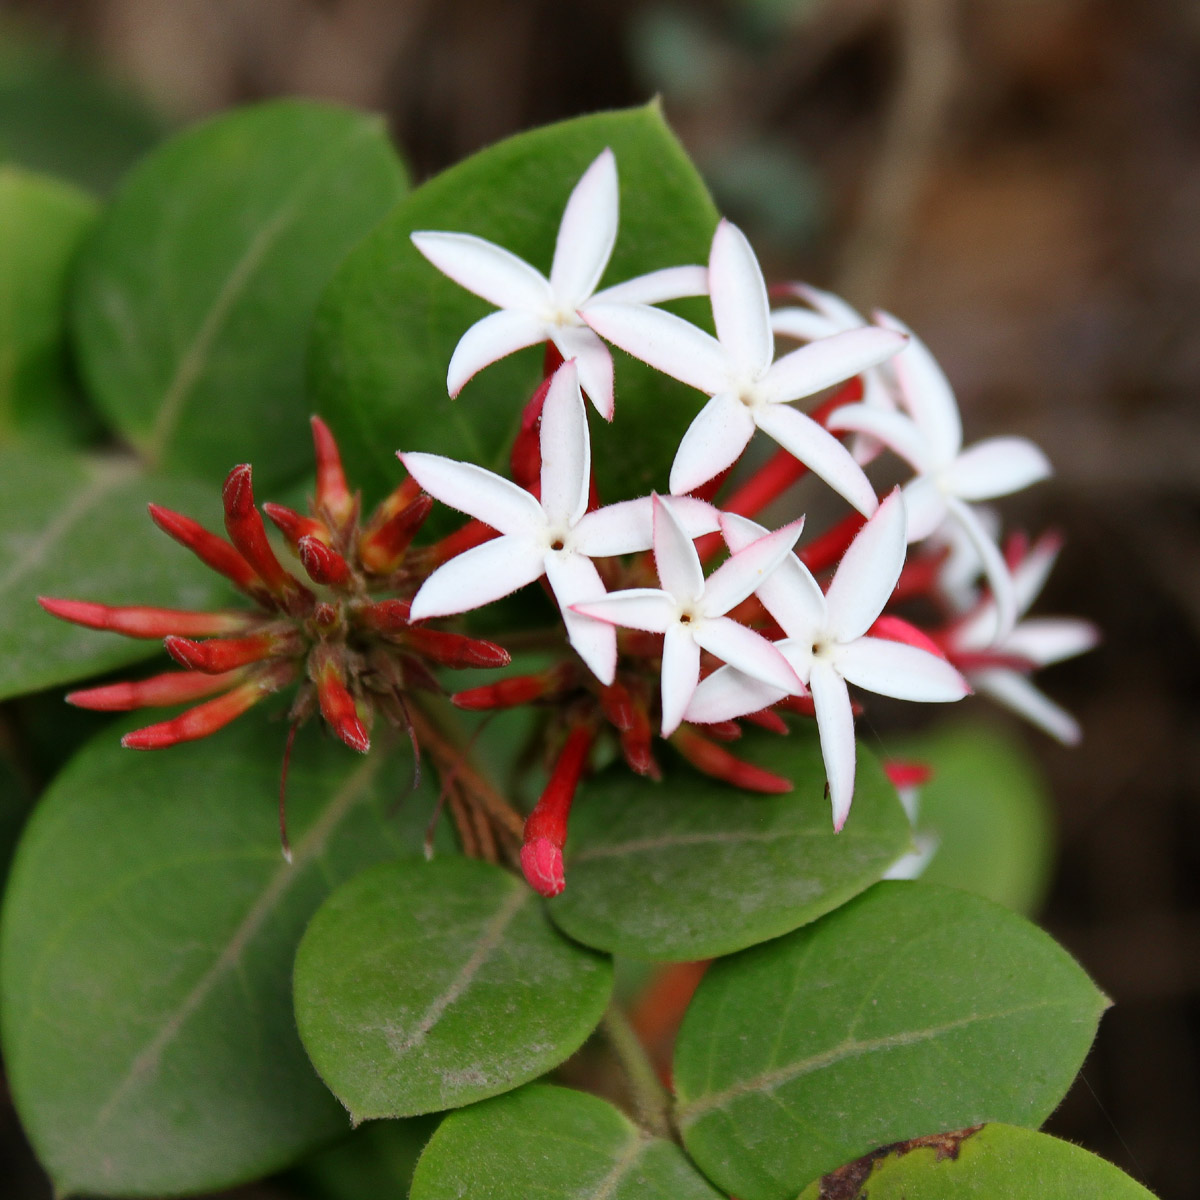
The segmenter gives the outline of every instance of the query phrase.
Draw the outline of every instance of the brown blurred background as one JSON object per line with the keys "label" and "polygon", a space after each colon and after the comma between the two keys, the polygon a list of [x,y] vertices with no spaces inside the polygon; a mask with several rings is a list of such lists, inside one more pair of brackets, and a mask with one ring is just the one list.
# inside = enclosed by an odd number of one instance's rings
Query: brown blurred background
{"label": "brown blurred background", "polygon": [[712,183],[720,206],[746,227],[776,278],[799,277],[895,312],[925,336],[959,390],[969,440],[1003,431],[1035,437],[1057,465],[1055,480],[1005,506],[1010,522],[1063,528],[1068,546],[1039,610],[1089,615],[1106,631],[1102,650],[1047,674],[1045,687],[1083,720],[1085,745],[1073,753],[1028,733],[1052,781],[1060,816],[1061,868],[1043,919],[1116,1001],[1079,1083],[1049,1128],[1111,1158],[1166,1200],[1195,1197],[1200,1176],[1200,815],[1200,23],[1194,0],[623,0],[12,0],[0,5],[6,36],[36,39],[118,80],[170,126],[241,101],[286,93],[331,97],[385,112],[419,179],[500,136],[552,119],[663,95],[668,116]]}

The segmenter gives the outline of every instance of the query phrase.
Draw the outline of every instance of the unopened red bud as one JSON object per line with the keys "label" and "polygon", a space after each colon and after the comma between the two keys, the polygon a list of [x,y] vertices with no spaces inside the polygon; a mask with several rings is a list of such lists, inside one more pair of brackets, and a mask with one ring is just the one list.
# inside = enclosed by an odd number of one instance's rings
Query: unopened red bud
{"label": "unopened red bud", "polygon": [[310,422],[312,430],[316,462],[316,502],[318,510],[327,515],[337,526],[342,527],[352,518],[355,508],[354,498],[349,491],[336,442],[330,429],[320,417],[313,415]]}
{"label": "unopened red bud", "polygon": [[631,709],[631,722],[627,728],[621,731],[620,742],[623,756],[627,764],[635,773],[654,779],[661,778],[661,771],[653,755],[652,748],[654,733],[649,715],[643,703],[635,703]]}
{"label": "unopened red bud", "polygon": [[302,537],[313,537],[328,545],[332,542],[332,534],[325,523],[297,512],[285,506],[270,502],[263,502],[262,509],[282,533],[294,549]]}
{"label": "unopened red bud", "polygon": [[498,531],[472,518],[458,530],[431,546],[428,552],[433,565],[439,565],[474,547],[482,544],[498,536]]}
{"label": "unopened red bud", "polygon": [[705,724],[705,733],[712,739],[723,742],[730,742],[738,740],[741,736],[742,730],[735,720]]}
{"label": "unopened red bud", "polygon": [[768,731],[783,735],[789,732],[787,724],[780,715],[770,708],[766,708],[753,713],[745,714],[742,719]]}
{"label": "unopened red bud", "polygon": [[704,773],[746,790],[769,794],[783,794],[794,789],[791,781],[765,769],[737,758],[723,747],[711,741],[685,725],[680,727],[669,739],[687,761]]}
{"label": "unopened red bud", "polygon": [[526,820],[521,858],[522,867],[528,881],[543,896],[559,895],[565,885],[561,848],[565,844],[570,809],[591,748],[595,732],[587,726],[576,726],[569,734],[556,760],[548,782],[537,804]]}
{"label": "unopened red bud", "polygon": [[208,566],[227,578],[242,591],[268,609],[277,608],[276,599],[251,565],[235,547],[190,518],[155,504],[148,504],[148,510],[154,523],[172,538],[190,550]]}
{"label": "unopened red bud", "polygon": [[245,676],[245,672],[237,670],[215,675],[192,671],[169,672],[138,681],[125,681],[67,693],[65,700],[74,706],[97,711],[127,711],[144,707],[165,706],[197,700],[229,689]]}
{"label": "unopened red bud", "polygon": [[886,774],[893,785],[898,789],[922,786],[929,781],[933,773],[932,769],[928,764],[917,762],[890,761],[883,764]]}
{"label": "unopened red bud", "polygon": [[507,650],[486,640],[476,639],[450,632],[410,626],[404,634],[404,642],[414,650],[442,665],[456,669],[477,668],[497,668],[507,666],[511,663],[511,656]]}
{"label": "unopened red bud", "polygon": [[523,409],[520,428],[514,442],[510,457],[510,472],[513,480],[522,487],[527,489],[539,483],[541,466],[539,423],[544,402],[550,387],[556,365],[547,375]]}
{"label": "unopened red bud", "polygon": [[561,672],[551,671],[513,677],[479,687],[458,692],[451,696],[451,702],[459,708],[471,710],[498,709],[513,707],[539,700],[547,699],[560,691],[564,683]]}
{"label": "unopened red bud", "polygon": [[414,501],[377,528],[366,532],[359,540],[359,557],[366,570],[375,574],[388,574],[398,568],[409,546],[431,511],[434,499],[427,495],[419,495]]}
{"label": "unopened red bud", "polygon": [[521,867],[525,878],[534,891],[545,898],[552,898],[560,894],[565,888],[565,875],[562,850],[546,838],[536,838],[522,845],[520,855]]}
{"label": "unopened red bud", "polygon": [[38,596],[38,602],[44,610],[62,619],[93,629],[116,632],[132,637],[157,639],[172,634],[199,636],[215,635],[245,630],[254,620],[246,614],[222,612],[207,613],[140,606],[109,606],[91,602]]}
{"label": "unopened red bud", "polygon": [[218,674],[273,657],[284,657],[298,654],[303,647],[302,640],[297,632],[290,631],[286,634],[260,633],[240,638],[215,638],[201,643],[183,637],[169,636],[164,639],[164,647],[171,656],[185,668],[210,674]]}
{"label": "unopened red bud", "polygon": [[407,630],[409,625],[410,603],[404,600],[390,599],[363,605],[354,610],[354,618],[357,623],[366,628],[383,633],[397,633]]}
{"label": "unopened red bud", "polygon": [[636,720],[634,709],[635,703],[631,694],[623,684],[615,682],[601,689],[600,698],[603,712],[611,724],[621,732],[632,728]]}
{"label": "unopened red bud", "polygon": [[346,560],[336,551],[314,536],[304,536],[298,542],[297,549],[301,563],[309,576],[316,583],[337,588],[349,587],[353,581],[353,574]]}
{"label": "unopened red bud", "polygon": [[307,610],[313,602],[312,593],[282,566],[270,546],[262,519],[254,501],[250,464],[242,464],[232,470],[226,480],[223,491],[226,529],[234,545],[274,595],[292,612]]}
{"label": "unopened red bud", "polygon": [[364,754],[370,747],[368,734],[358,714],[354,699],[347,687],[342,673],[334,662],[327,660],[317,668],[314,680],[322,716],[338,736],[351,748]]}

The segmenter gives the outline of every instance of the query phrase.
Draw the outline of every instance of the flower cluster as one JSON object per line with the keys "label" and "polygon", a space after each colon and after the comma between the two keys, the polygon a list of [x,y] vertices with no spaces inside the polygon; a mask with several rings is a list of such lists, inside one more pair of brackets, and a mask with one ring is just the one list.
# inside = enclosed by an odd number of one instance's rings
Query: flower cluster
{"label": "flower cluster", "polygon": [[[1057,540],[1013,538],[1001,550],[990,510],[976,506],[1047,477],[1050,467],[1039,449],[1020,438],[993,438],[964,449],[958,408],[946,378],[920,339],[887,313],[867,321],[840,299],[799,284],[782,289],[790,304],[773,310],[760,265],[740,229],[721,220],[706,264],[660,270],[597,292],[618,233],[617,164],[606,149],[579,179],[562,216],[549,277],[501,247],[462,232],[416,232],[411,240],[435,268],[497,308],[464,333],[447,368],[450,396],[492,362],[524,347],[546,343],[546,379],[525,406],[509,477],[417,449],[398,451],[408,477],[367,522],[345,482],[332,436],[314,417],[318,475],[311,516],[264,504],[308,576],[304,583],[275,557],[251,493],[249,467],[234,468],[224,491],[228,543],[173,512],[152,508],[154,520],[258,602],[260,613],[179,613],[43,599],[55,615],[98,628],[164,639],[184,672],[73,693],[72,702],[100,708],[129,708],[219,695],[180,716],[126,736],[125,745],[149,749],[209,733],[269,693],[298,680],[293,723],[317,710],[348,746],[365,751],[373,712],[431,746],[465,845],[484,855],[518,857],[531,884],[546,896],[562,891],[567,814],[598,737],[613,735],[632,770],[655,778],[654,730],[697,768],[744,788],[785,792],[791,781],[739,760],[726,748],[744,719],[783,733],[780,709],[816,719],[836,829],[848,819],[855,780],[854,704],[848,687],[913,701],[945,703],[982,690],[1069,742],[1079,731],[1029,680],[1034,668],[1086,651],[1096,634],[1084,621],[1023,619],[1053,563]],[[438,667],[507,665],[504,650],[438,624],[539,581],[556,602],[570,649],[543,671],[499,680],[451,696],[465,710],[535,703],[553,706],[547,739],[551,782],[524,821],[493,793],[424,711],[420,691],[440,688]],[[603,505],[593,482],[586,396],[602,418],[617,421],[611,344],[706,396],[678,447],[664,492]],[[770,530],[752,519],[810,471],[851,506],[845,518],[802,546],[803,518]],[[714,505],[731,470],[758,430],[778,445],[766,465]],[[412,541],[435,500],[470,518],[456,534],[423,548]],[[880,500],[864,468],[888,450],[911,470],[911,479]],[[656,305],[696,294],[709,297],[715,336]],[[895,610],[907,605],[936,619],[919,626]],[[777,356],[776,336],[800,340],[800,347]],[[808,414],[794,404],[831,391]]]}

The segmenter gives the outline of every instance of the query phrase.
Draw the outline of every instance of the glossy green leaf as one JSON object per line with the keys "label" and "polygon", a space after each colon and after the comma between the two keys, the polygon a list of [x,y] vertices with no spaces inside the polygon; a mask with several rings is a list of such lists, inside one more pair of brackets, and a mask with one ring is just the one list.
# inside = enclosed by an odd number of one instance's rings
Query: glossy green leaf
{"label": "glossy green leaf", "polygon": [[983,723],[954,724],[930,733],[904,739],[889,747],[901,757],[929,763],[934,777],[920,789],[917,830],[937,839],[937,850],[921,878],[973,891],[1026,914],[1036,910],[1049,882],[1053,839],[1047,787],[1027,748],[1018,737]]}
{"label": "glossy green leaf", "polygon": [[574,1200],[717,1200],[719,1195],[673,1143],[645,1134],[609,1103],[592,1095],[559,1087],[532,1085],[449,1115],[434,1135],[418,1163],[410,1200],[528,1200],[532,1197],[570,1197]]}
{"label": "glossy green leaf", "polygon": [[81,364],[95,400],[113,424],[153,463],[218,478],[238,462],[253,461],[259,482],[283,481],[307,468],[311,455],[303,381],[305,345],[317,299],[341,258],[400,197],[404,175],[378,118],[322,104],[288,100],[236,111],[185,132],[158,149],[128,178],[81,255],[72,320]]}
{"label": "glossy green leaf", "polygon": [[408,751],[389,756],[380,745],[364,760],[311,729],[299,737],[289,779],[289,813],[294,862],[281,858],[275,812],[284,729],[267,730],[251,715],[208,740],[144,756],[119,748],[116,731],[104,734],[69,765],[44,797],[17,851],[0,929],[0,993],[4,1058],[21,1122],[60,1193],[162,1195],[219,1188],[285,1166],[344,1129],[347,1117],[314,1074],[295,1032],[291,1009],[291,964],[305,922],[331,889],[362,866],[419,847],[433,801],[431,789],[407,796]]}
{"label": "glossy green leaf", "polygon": [[161,652],[161,644],[83,629],[47,615],[35,603],[38,595],[83,599],[113,604],[144,604],[206,610],[229,602],[233,594],[228,584],[152,525],[145,508],[149,500],[185,512],[213,528],[220,528],[219,488],[180,479],[148,476],[130,461],[80,457],[22,446],[0,447],[0,509],[6,516],[0,528],[0,698],[45,688],[132,663]]}
{"label": "glossy green leaf", "polygon": [[[587,116],[518,135],[481,152],[421,186],[348,257],[319,305],[312,349],[312,392],[317,407],[333,423],[351,460],[373,470],[378,487],[394,487],[396,448],[437,452],[502,470],[524,405],[541,377],[543,350],[536,346],[487,367],[451,402],[446,395],[446,371],[458,338],[493,307],[441,275],[411,245],[409,234],[417,229],[466,232],[494,241],[548,273],[565,200],[587,166],[605,146],[614,149],[620,181],[621,220],[615,250],[602,287],[665,266],[706,262],[716,214],[704,186],[655,104],[644,108]],[[611,427],[592,415],[593,462],[604,499],[613,500],[665,487],[667,471],[680,437],[704,402],[699,393],[618,355],[616,417]]]}
{"label": "glossy green leaf", "polygon": [[821,1174],[888,1143],[993,1120],[1036,1126],[1054,1109],[1080,1067],[1107,1001],[1065,951],[1025,919],[975,895],[920,883],[882,883],[807,929],[715,964],[701,984],[680,1031],[674,1071],[680,1125],[688,1150],[711,1178],[744,1200],[785,1200]]}
{"label": "glossy green leaf", "polygon": [[996,1123],[972,1132],[961,1140],[944,1140],[942,1146],[900,1147],[870,1162],[842,1169],[824,1181],[814,1183],[802,1193],[800,1200],[827,1200],[832,1193],[842,1200],[1154,1200],[1150,1192],[1110,1163],[1073,1144],[1027,1129]]}
{"label": "glossy green leaf", "polygon": [[909,826],[895,792],[872,755],[861,747],[855,798],[850,817],[841,833],[834,833],[817,737],[805,729],[787,736],[750,735],[733,747],[738,754],[794,781],[795,791],[777,797],[744,792],[681,767],[659,785],[635,779],[620,765],[582,787],[573,812],[566,864],[567,888],[549,907],[554,918],[574,939],[621,954],[664,960],[691,960],[726,954],[786,933],[832,910],[879,879],[892,861],[909,846]]}
{"label": "glossy green leaf", "polygon": [[95,202],[85,193],[63,182],[6,166],[0,168],[0,440],[22,430],[53,437],[83,431],[88,423],[67,368],[65,303],[68,271],[83,235],[95,219]]}
{"label": "glossy green leaf", "polygon": [[539,899],[518,876],[485,863],[457,858],[388,864],[363,873],[336,891],[315,916],[301,944],[295,967],[295,1010],[300,1035],[318,1071],[356,1120],[412,1115],[463,1105],[501,1093],[537,1077],[572,1054],[599,1022],[612,989],[611,961],[564,939],[546,919]]}

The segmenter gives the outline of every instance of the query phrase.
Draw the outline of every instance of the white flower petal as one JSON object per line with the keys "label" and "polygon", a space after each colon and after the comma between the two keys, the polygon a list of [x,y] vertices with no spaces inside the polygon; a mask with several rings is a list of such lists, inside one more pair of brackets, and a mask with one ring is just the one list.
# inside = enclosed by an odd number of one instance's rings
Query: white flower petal
{"label": "white flower petal", "polygon": [[912,419],[902,413],[860,403],[839,407],[830,415],[826,426],[831,430],[847,430],[868,434],[882,442],[906,461],[918,472],[925,472],[931,468],[930,454],[920,430]]}
{"label": "white flower petal", "polygon": [[604,420],[612,420],[614,408],[614,369],[610,351],[592,330],[583,326],[556,325],[549,328],[548,334],[564,359],[575,359],[580,385]]}
{"label": "white flower petal", "polygon": [[1045,454],[1031,440],[1015,437],[996,437],[979,442],[962,452],[939,476],[942,486],[962,499],[969,501],[985,500],[1013,493],[1050,476],[1053,470]]}
{"label": "white flower petal", "polygon": [[846,447],[824,428],[806,415],[784,404],[770,404],[754,410],[753,414],[756,425],[806,465],[861,513],[868,516],[874,512],[878,502],[871,484]]}
{"label": "white flower petal", "polygon": [[798,675],[784,656],[768,639],[729,617],[715,617],[696,622],[693,635],[698,645],[743,673],[773,687],[783,689],[790,694],[801,694],[804,689]]}
{"label": "white flower petal", "polygon": [[547,279],[526,262],[502,247],[471,234],[448,232],[413,232],[411,238],[418,251],[444,274],[468,290],[500,308],[546,309],[553,304],[553,292]]}
{"label": "white flower petal", "polygon": [[[585,514],[575,526],[573,541],[575,549],[591,558],[614,556],[650,550],[653,544],[653,515],[652,498],[647,496],[612,504]],[[678,496],[671,499],[672,511],[687,534],[692,539],[717,531],[720,525],[720,516],[713,504],[688,496]]]}
{"label": "white flower petal", "polygon": [[761,682],[729,666],[722,666],[700,682],[685,712],[685,719],[690,722],[709,724],[727,721],[770,706],[784,698],[789,692]]}
{"label": "white flower petal", "polygon": [[677,622],[666,630],[661,670],[662,737],[669,737],[678,727],[695,690],[699,678],[700,648],[686,628]]}
{"label": "white flower petal", "polygon": [[671,313],[645,305],[592,303],[579,313],[590,327],[606,340],[659,370],[709,395],[722,390],[729,381],[728,358],[718,341],[697,327]]}
{"label": "white flower petal", "polygon": [[426,580],[412,601],[411,620],[417,620],[465,612],[506,596],[541,577],[544,572],[544,552],[529,540],[518,537],[499,537],[463,552],[438,568]]}
{"label": "white flower petal", "polygon": [[566,204],[558,232],[550,279],[551,288],[562,307],[574,310],[593,293],[608,263],[616,239],[618,220],[618,183],[615,156],[607,147],[591,164],[575,186]]}
{"label": "white flower petal", "polygon": [[896,586],[906,554],[906,523],[904,503],[898,490],[893,490],[859,532],[845,553],[828,588],[825,598],[828,611],[827,631],[838,642],[850,642],[862,636],[882,611]]}
{"label": "white flower petal", "polygon": [[1041,667],[1074,657],[1095,648],[1100,639],[1100,632],[1093,623],[1081,619],[1046,617],[1026,620],[1019,623],[999,648],[1002,652],[1018,655]]}
{"label": "white flower petal", "polygon": [[572,605],[605,597],[605,588],[596,568],[588,559],[579,554],[551,552],[544,557],[546,574],[565,623],[569,641],[588,667],[604,685],[610,684],[614,678],[617,655],[616,632],[613,625],[573,610]]}
{"label": "white flower petal", "polygon": [[827,316],[807,308],[789,307],[772,311],[770,318],[772,329],[776,335],[788,337],[807,342],[815,341],[841,331],[845,328],[831,320]]}
{"label": "white flower petal", "polygon": [[1048,734],[1066,745],[1077,745],[1083,736],[1078,723],[1069,713],[1047,697],[1025,677],[1013,671],[990,669],[970,673],[970,680],[979,692],[985,693],[1006,707],[1024,717]]}
{"label": "white flower petal", "polygon": [[936,835],[928,833],[914,835],[913,842],[916,848],[895,861],[881,878],[888,880],[916,880],[923,874],[939,847],[940,841]]}
{"label": "white flower petal", "polygon": [[545,528],[545,519],[541,506],[532,495],[510,481],[471,463],[460,462],[438,455],[421,452],[406,452],[398,455],[407,470],[426,492],[443,503],[481,521],[506,535],[530,535]]}
{"label": "white flower petal", "polygon": [[597,293],[590,303],[616,303],[651,305],[678,298],[706,295],[708,291],[708,270],[706,266],[688,265],[660,269],[618,284]]}
{"label": "white flower petal", "polygon": [[682,605],[697,601],[704,591],[705,583],[702,566],[692,540],[675,515],[667,499],[653,496],[653,546],[656,569],[662,587]]}
{"label": "white flower petal", "polygon": [[850,809],[854,791],[856,756],[853,713],[847,688],[842,678],[826,661],[814,662],[809,686],[813,698],[833,815],[834,829],[840,830],[844,824]]}
{"label": "white flower petal", "polygon": [[802,531],[804,522],[802,518],[756,540],[735,553],[707,579],[701,606],[707,616],[723,615],[765,585],[775,571],[789,556]]}
{"label": "white flower petal", "polygon": [[569,527],[574,525],[586,511],[589,495],[590,471],[590,442],[586,414],[573,361],[567,361],[555,372],[543,404],[540,426],[541,480],[540,494],[541,506],[550,525],[554,527]]}
{"label": "white flower petal", "polygon": [[467,382],[484,367],[518,350],[546,340],[550,332],[543,321],[535,314],[523,309],[503,309],[486,316],[468,328],[456,346],[450,361],[447,373],[447,391],[452,398],[457,396]]}
{"label": "white flower petal", "polygon": [[750,410],[730,392],[717,392],[696,417],[682,438],[672,465],[669,483],[672,494],[686,493],[708,481],[733,464],[741,454],[753,435],[755,422]]}
{"label": "white flower petal", "polygon": [[[1060,536],[1052,532],[1040,536],[1012,573],[1019,611],[1022,615],[1029,609],[1040,594],[1057,560],[1062,544]],[[977,515],[981,515],[981,510],[976,509]]]}
{"label": "white flower petal", "polygon": [[824,337],[789,353],[773,363],[758,385],[759,395],[770,404],[785,403],[809,396],[830,386],[845,381],[890,358],[904,347],[905,339],[898,332],[867,326]]}
{"label": "white flower petal", "polygon": [[1002,554],[971,507],[955,497],[946,496],[947,512],[958,522],[974,546],[981,559],[991,590],[996,614],[996,631],[991,641],[1003,640],[1011,633],[1017,618],[1016,596],[1011,575]]}
{"label": "white flower petal", "polygon": [[671,626],[678,623],[678,603],[667,593],[659,589],[637,588],[610,593],[604,598],[575,605],[575,611],[615,625],[656,633],[663,633]]}
{"label": "white flower petal", "polygon": [[909,543],[920,541],[929,536],[947,521],[948,515],[947,500],[934,477],[922,475],[913,479],[902,488],[907,518],[907,539]]}
{"label": "white flower petal", "polygon": [[918,424],[937,462],[943,464],[950,462],[958,454],[962,444],[961,418],[953,391],[944,373],[924,343],[903,323],[889,314],[881,313],[876,318],[880,325],[908,335],[910,340],[905,349],[892,360],[891,367],[895,374],[903,405]]}
{"label": "white flower petal", "polygon": [[917,702],[951,702],[963,698],[970,690],[966,682],[956,669],[942,658],[910,645],[873,637],[862,637],[851,643],[835,647],[832,656],[835,667],[847,682],[881,695]]}
{"label": "white flower petal", "polygon": [[739,375],[757,378],[768,368],[774,355],[774,345],[766,286],[758,261],[746,237],[738,227],[722,218],[714,235],[709,260],[709,288],[714,321],[719,341],[737,367]]}
{"label": "white flower petal", "polygon": [[790,285],[790,291],[828,319],[836,328],[844,330],[867,325],[867,320],[854,308],[842,298],[831,292],[801,282]]}

